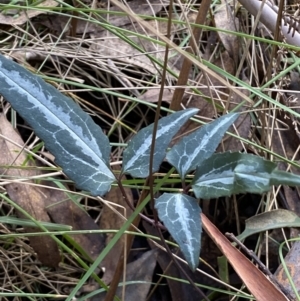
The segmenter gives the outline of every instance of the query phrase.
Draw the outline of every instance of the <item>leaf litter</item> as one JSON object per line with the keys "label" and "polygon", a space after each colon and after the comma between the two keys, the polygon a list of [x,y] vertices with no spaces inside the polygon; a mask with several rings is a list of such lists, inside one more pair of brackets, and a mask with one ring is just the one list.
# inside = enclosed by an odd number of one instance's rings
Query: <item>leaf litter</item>
{"label": "leaf litter", "polygon": [[[4,185],[10,199],[38,221],[53,222],[72,226],[72,230],[95,230],[99,229],[94,222],[79,205],[74,202],[64,191],[52,189],[56,186],[53,182],[42,180],[47,176],[42,174],[38,168],[37,162],[29,158],[30,155],[25,153],[24,149],[25,145],[18,133],[12,127],[10,122],[8,122],[4,115],[0,115],[1,131],[1,151],[3,155],[0,160],[1,166],[8,166],[8,169],[1,168],[1,172],[3,180],[7,180],[9,184]],[[49,237],[45,236],[41,237],[37,236],[29,237],[31,246],[38,255],[39,260],[46,266],[57,267],[61,259],[56,243]],[[71,238],[81,247],[91,260],[95,259],[104,247],[104,237],[100,234],[78,234]],[[34,186],[34,181],[27,181],[23,183],[15,180],[19,178],[24,179],[40,176],[40,180],[45,187]],[[24,228],[27,233],[34,232],[38,232],[38,228]],[[24,218],[23,214],[17,210],[18,216]],[[29,167],[28,168],[16,169],[17,166]],[[9,138],[13,143],[8,141]]]}
{"label": "leaf litter", "polygon": [[[120,71],[122,75],[130,81],[133,87],[128,87],[124,80],[116,87],[136,97],[133,90],[141,92],[140,98],[146,101],[150,99],[154,102],[158,100],[160,77],[159,73],[160,67],[154,66],[145,55],[138,52],[118,41],[118,37],[108,33],[101,27],[85,20],[78,20],[76,31],[78,35],[82,35],[82,41],[65,40],[68,36],[71,28],[66,25],[71,16],[65,18],[54,14],[50,16],[42,15],[39,11],[38,18],[32,19],[32,15],[27,13],[22,21],[31,19],[33,26],[45,26],[51,29],[53,36],[47,36],[48,40],[36,40],[32,43],[27,43],[15,51],[36,53],[41,55],[39,59],[48,59],[47,63],[42,71],[51,76],[59,74],[65,78],[64,70],[70,67],[65,76],[75,79],[79,82],[90,83],[91,77],[93,85],[110,89],[111,80],[118,80],[117,73],[109,69],[106,60],[108,56]],[[241,104],[239,110],[244,112],[251,109],[251,103],[240,104],[242,100],[230,91],[232,82],[228,81],[228,86],[223,86],[212,77],[208,77],[204,71],[199,70],[195,75],[191,73],[189,85],[186,90],[183,104],[187,107],[196,105],[201,111],[201,120],[206,122],[214,118],[227,109],[233,109],[236,105]],[[247,113],[242,114],[232,131],[244,138],[254,137],[254,141],[260,140],[268,146],[274,146],[274,151],[290,159],[298,156],[295,143],[294,128],[290,116],[277,116],[277,108],[262,107],[261,116],[268,110],[272,111],[265,123],[255,123]],[[203,42],[200,47],[204,59],[210,60],[214,64],[232,75],[236,75],[237,61],[240,57],[236,36],[219,33],[215,35],[211,30],[207,38],[203,33],[202,40],[212,41],[210,47]],[[252,59],[246,60],[247,68],[242,72],[243,80],[259,86],[258,78],[263,78],[267,68],[266,56],[269,48],[264,48],[262,44],[258,44],[255,53],[248,52]],[[89,218],[87,224],[91,222],[90,226],[83,226],[79,223],[85,215],[80,215],[81,208],[69,200],[62,202],[63,206],[59,207],[58,199],[68,200],[68,195],[56,196],[53,206],[44,205],[51,216],[51,210],[55,211],[56,206],[62,211],[67,209],[74,213],[73,227],[93,229],[93,221]],[[105,110],[96,107],[90,114],[109,116],[115,121],[114,126],[123,118],[123,113],[128,107],[128,103],[124,102],[121,109],[115,105],[113,98],[107,96],[100,100],[108,104]],[[236,30],[235,20],[232,16],[231,7],[222,7],[214,17],[218,28]],[[134,32],[142,33],[143,31],[134,27],[134,22],[127,17],[109,15],[108,21],[118,27]],[[232,137],[226,137],[219,150],[247,150],[256,153],[256,149],[242,144],[237,139],[234,143]],[[134,37],[136,44],[148,50],[150,54],[160,59],[163,58],[164,48],[155,43],[147,42],[141,43],[138,38]],[[291,208],[297,208],[297,201],[299,197],[297,191],[284,186],[284,191]],[[137,1],[129,1],[128,5],[137,13],[152,17],[161,10],[155,8],[152,1],[152,8],[146,13],[139,7],[135,6]],[[169,76],[167,83],[170,91],[163,96],[166,101],[171,101],[174,80],[174,76]],[[151,23],[160,33],[165,34],[165,24],[155,20],[155,24]],[[179,65],[170,65],[175,74],[180,71],[180,57],[175,56],[174,62],[179,60]],[[67,84],[61,84],[60,88],[64,91],[74,91],[74,86]],[[174,37],[179,38],[178,32],[188,32],[185,28],[177,28],[174,32]],[[221,209],[216,209],[223,217],[232,216]],[[98,96],[94,92],[88,91],[88,99],[91,104],[91,97]],[[98,45],[106,43],[111,43],[109,50]],[[65,283],[76,282],[75,278],[64,279]],[[196,127],[192,126],[182,132],[181,136]],[[272,120],[279,121],[279,125],[272,127]],[[293,252],[296,262],[298,253],[296,247]],[[148,97],[148,92],[155,88],[157,94],[153,93]],[[191,86],[200,90],[202,95],[192,90]],[[164,14],[166,6],[158,3]],[[101,250],[101,247],[91,255],[91,259]],[[285,86],[285,78],[278,84]],[[130,123],[133,131],[139,129]],[[149,75],[153,75],[155,79],[149,80]],[[121,137],[122,142],[127,141],[126,137]],[[140,60],[135,60],[134,53],[138,56]],[[97,238],[103,243],[103,236]],[[24,251],[29,249],[23,243]],[[55,37],[64,32],[59,39]],[[249,95],[249,90],[242,93]],[[282,124],[289,125],[283,129]],[[37,63],[30,59],[31,64]],[[11,18],[9,24],[14,24]],[[240,32],[246,28],[240,27]],[[281,100],[277,93],[279,104]],[[292,172],[298,172],[295,167]],[[117,99],[124,98],[124,94]],[[138,81],[135,76],[140,76]],[[81,101],[81,96],[76,99]],[[144,119],[143,113],[140,119]],[[77,62],[73,60],[76,56]],[[275,68],[275,72],[280,71]],[[120,133],[120,128],[116,127]]]}
{"label": "leaf litter", "polygon": [[[45,209],[45,199],[41,190],[35,186],[31,185],[27,185],[19,181],[13,181],[22,178],[29,178],[36,175],[36,171],[32,169],[17,169],[13,167],[24,166],[24,163],[28,161],[28,155],[23,151],[24,143],[18,133],[12,128],[11,123],[8,122],[4,115],[1,114],[0,121],[1,134],[0,147],[2,155],[0,161],[1,169],[1,173],[10,183],[4,186],[10,199],[34,218],[35,220],[49,222],[51,221]],[[57,245],[50,237],[40,237],[29,237],[30,244],[38,255],[39,260],[45,265],[53,267],[57,267],[61,259]],[[26,232],[36,232],[39,230],[35,228],[25,228]],[[26,217],[18,210],[16,212],[19,217],[24,218]],[[3,168],[4,166],[8,166],[8,168]],[[13,143],[8,141],[9,138]]]}

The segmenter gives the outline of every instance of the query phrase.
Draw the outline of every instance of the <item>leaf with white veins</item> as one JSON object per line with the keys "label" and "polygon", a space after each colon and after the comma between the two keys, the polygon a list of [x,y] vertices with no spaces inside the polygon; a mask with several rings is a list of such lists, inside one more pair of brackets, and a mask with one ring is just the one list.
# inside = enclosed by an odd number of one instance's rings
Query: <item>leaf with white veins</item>
{"label": "leaf with white veins", "polygon": [[56,158],[56,163],[61,166],[66,175],[75,182],[78,188],[89,191],[94,195],[104,195],[110,188],[111,184],[115,181],[115,177],[108,166],[109,166],[110,147],[108,139],[94,122],[90,116],[86,113],[72,100],[62,94],[52,86],[43,81],[40,77],[33,74],[14,62],[0,55],[0,92],[12,106],[29,124],[34,130],[37,135],[44,141],[47,148]]}
{"label": "leaf with white veins", "polygon": [[187,173],[193,170],[203,161],[211,156],[215,151],[221,140],[223,136],[227,130],[238,117],[240,115],[237,113],[232,113],[223,116],[208,124],[204,125],[198,130],[186,136],[177,143],[167,154],[166,159],[176,168],[180,175],[181,179],[184,179]]}
{"label": "leaf with white veins", "polygon": [[[144,178],[149,176],[150,155],[153,131],[153,123],[137,133],[128,144],[128,145],[123,154],[123,172],[127,172],[133,177],[137,177]],[[153,156],[153,167],[152,172],[156,172],[159,168],[166,154],[166,150],[172,139],[181,127],[187,120],[198,112],[198,109],[186,109],[162,118],[158,122],[158,126],[156,134],[154,155]]]}
{"label": "leaf with white veins", "polygon": [[178,244],[188,263],[191,269],[194,270],[198,267],[200,250],[202,226],[200,216],[201,210],[196,199],[190,196],[177,193],[165,193],[155,200],[155,208],[157,209],[160,220],[164,222],[164,224],[174,239]]}
{"label": "leaf with white veins", "polygon": [[193,189],[196,197],[205,199],[216,198],[229,195],[248,192],[260,194],[269,190],[272,185],[278,185],[283,184],[293,186],[300,186],[300,176],[295,175],[287,172],[277,170],[276,164],[254,155],[242,153],[229,153],[215,154],[208,159],[202,162],[197,168],[192,184]]}

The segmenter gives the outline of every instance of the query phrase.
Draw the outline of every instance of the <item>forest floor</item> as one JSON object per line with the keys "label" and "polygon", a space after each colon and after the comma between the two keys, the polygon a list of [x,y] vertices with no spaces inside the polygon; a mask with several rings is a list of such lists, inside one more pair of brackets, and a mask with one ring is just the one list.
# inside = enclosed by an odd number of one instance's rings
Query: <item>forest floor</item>
{"label": "forest floor", "polygon": [[[197,108],[196,122],[190,121],[181,128],[171,145],[197,128],[231,112],[239,112],[240,115],[215,151],[249,153],[275,162],[279,169],[299,174],[299,128],[298,119],[300,111],[299,40],[298,6],[291,0],[274,10],[276,17],[284,19],[290,26],[286,32],[274,20],[275,28],[264,26],[265,13],[271,21],[271,15],[262,9],[253,17],[243,2],[138,0],[126,1],[29,1],[16,0],[9,2],[0,0],[0,53],[40,76],[62,93],[71,98],[100,126],[111,143],[110,165],[115,174],[120,174],[124,149],[138,131],[171,112],[189,108]],[[116,185],[103,197],[97,197],[78,189],[55,163],[53,156],[25,120],[2,98],[0,124],[1,171],[0,216],[0,263],[0,300],[112,300],[104,294],[111,283],[126,282],[126,286],[118,288],[117,294],[121,300],[177,301],[194,300],[258,300],[260,280],[252,288],[247,285],[252,271],[241,271],[224,250],[225,244],[211,238],[212,232],[205,222],[201,240],[201,262],[194,273],[190,270],[176,243],[163,227],[163,235],[171,249],[167,251],[153,222],[157,217],[151,205],[145,205],[141,219],[136,219],[129,231],[135,231],[134,236],[120,230],[133,211],[146,197],[155,185],[161,185],[159,189],[153,189],[156,198],[166,191],[180,191],[181,180],[175,172],[168,176],[171,166],[165,160],[151,180],[122,176],[123,191]],[[261,195],[248,193],[208,200],[198,200],[203,213],[223,234],[230,233],[239,237],[251,223],[251,234],[243,237],[242,242],[251,251],[243,250],[244,257],[253,260],[254,254],[265,266],[257,266],[270,277],[273,288],[277,287],[290,299],[299,300],[297,283],[287,280],[281,261],[285,256],[291,279],[297,279],[300,270],[298,241],[291,245],[288,239],[299,236],[293,227],[299,227],[297,217],[300,213],[298,189],[285,186],[274,186],[270,191]],[[27,152],[21,161],[12,161],[6,149],[8,141],[17,145]],[[271,300],[274,292],[267,290],[261,300]],[[115,245],[111,242],[116,233],[120,236]],[[26,213],[40,224],[39,230]],[[8,174],[7,170],[17,170],[17,174]],[[178,259],[174,265],[170,252]],[[195,176],[192,171],[186,179]]]}

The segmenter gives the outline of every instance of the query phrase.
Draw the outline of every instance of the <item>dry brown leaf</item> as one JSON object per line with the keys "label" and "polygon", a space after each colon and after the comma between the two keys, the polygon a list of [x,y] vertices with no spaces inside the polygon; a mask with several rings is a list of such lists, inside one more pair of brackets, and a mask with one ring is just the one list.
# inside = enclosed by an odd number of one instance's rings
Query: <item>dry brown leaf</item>
{"label": "dry brown leaf", "polygon": [[[94,41],[89,50],[97,53],[97,57],[102,56],[106,59],[116,60],[132,66],[137,66],[151,73],[157,74],[157,70],[161,69],[153,66],[153,62],[145,55],[112,33],[106,30],[102,27],[91,22],[83,20],[77,20],[76,30],[76,34],[89,34]],[[111,14],[100,14],[103,18],[108,20],[109,24],[123,29],[152,37],[156,37],[157,35],[142,27],[138,23],[133,21],[127,16],[115,15]],[[145,16],[155,16],[163,7],[161,0],[150,1],[144,0],[141,1],[137,0],[128,2],[127,5],[133,13]],[[165,48],[141,38],[138,38],[133,35],[128,35],[131,40],[161,61],[164,59]],[[59,33],[63,31],[69,30],[68,25],[70,17],[58,16],[49,17],[39,21],[39,23]],[[180,70],[184,59],[173,51],[169,56],[169,68],[176,72]],[[157,33],[165,35],[167,32],[167,22],[155,20],[144,21],[150,26],[156,29]],[[180,25],[180,31],[184,30],[183,25],[172,24],[171,32],[175,32]],[[195,13],[189,13],[187,17],[190,22],[195,21]],[[122,11],[119,7],[113,6],[108,8],[112,12],[118,12]],[[178,15],[173,14],[172,18],[177,19]]]}
{"label": "dry brown leaf", "polygon": [[[150,89],[138,98],[140,99],[151,103],[155,103],[159,101],[160,88],[156,88],[154,89]],[[162,97],[162,101],[164,101],[170,103],[172,99],[173,95],[173,91],[169,89],[165,88],[164,88]]]}
{"label": "dry brown leaf", "polygon": [[[95,40],[100,42],[92,44],[90,50],[95,51],[104,58],[108,58],[120,61],[131,66],[135,66],[143,69],[152,74],[157,74],[161,67],[154,65],[153,61],[146,55],[142,53],[127,42],[119,38],[114,34],[103,29],[91,33],[91,37]],[[154,34],[146,28],[133,20],[127,16],[119,17],[121,16],[110,16],[109,21],[110,23],[123,29],[151,37],[155,37],[159,34],[166,34],[166,22],[146,21],[148,25],[154,28],[158,34]],[[157,44],[145,39],[128,34],[128,36],[132,42],[136,44],[143,49],[147,53],[163,62],[165,54],[165,47]],[[151,7],[149,1],[144,0],[142,1],[134,1],[128,2],[128,5],[135,14],[147,15],[152,16],[160,11],[163,7],[160,0],[156,1],[151,1]],[[183,61],[178,60],[179,55],[174,51],[170,51],[169,57],[171,57],[169,67],[177,73]],[[174,25],[173,30],[176,28]]]}
{"label": "dry brown leaf", "polygon": [[[287,115],[283,112],[278,112],[278,119],[283,123],[276,123],[276,128],[281,128],[284,123],[288,129],[284,131],[280,130],[274,130],[272,140],[272,151],[290,160],[292,159],[296,160],[300,159],[299,153],[294,156],[299,146],[299,136],[296,132],[292,117]],[[285,262],[292,278],[295,286],[298,291],[300,290],[299,277],[299,271],[300,243],[295,241],[285,258]],[[284,186],[285,199],[291,211],[292,210],[300,216],[300,202],[299,191],[298,189],[294,190],[290,187]],[[277,280],[287,291],[290,295],[296,297],[282,265],[280,265],[276,271],[275,276]],[[299,237],[299,229],[291,229],[291,237]],[[279,165],[279,169],[283,170],[287,170],[287,165],[282,161]],[[299,175],[299,170],[295,168],[291,168],[292,172]]]}
{"label": "dry brown leaf", "polygon": [[[153,16],[157,14],[163,7],[163,1],[159,0],[150,0],[152,1],[144,0],[132,0],[134,1],[130,1],[126,2],[126,6],[135,14],[137,14],[145,16]],[[109,21],[109,23],[117,27],[120,27],[124,25],[132,23],[132,21],[129,16],[124,16],[114,15],[110,13],[111,14],[100,14],[101,17]],[[122,12],[122,11],[119,7],[115,6],[111,6],[107,9],[112,12]]]}
{"label": "dry brown leaf", "polygon": [[[5,116],[1,114],[0,117],[0,132],[3,137],[0,138],[0,147],[1,151],[0,162],[0,172],[3,178],[7,177],[10,180],[22,178],[26,178],[36,175],[36,171],[31,169],[26,169],[6,168],[2,166],[23,166],[27,159],[26,153],[21,149],[24,144],[22,139],[7,120]],[[29,185],[27,183],[17,182],[18,181],[5,185],[6,191],[11,199],[34,218],[39,221],[50,222],[51,221],[45,209],[45,196],[40,189],[35,186]],[[40,261],[45,265],[53,267],[57,267],[60,260],[58,248],[53,239],[47,236],[40,237],[29,237],[30,244],[37,254]],[[25,232],[37,232],[37,228],[25,228]],[[17,146],[4,138],[5,137],[21,146]],[[25,218],[21,213],[17,211],[18,217]]]}
{"label": "dry brown leaf", "polygon": [[[143,26],[152,33],[156,36],[162,41],[168,44],[172,49],[176,49],[176,52],[185,56],[186,55],[186,51],[180,47],[178,46],[167,37],[166,37],[159,32],[140,17],[139,16],[132,13],[131,12],[122,2],[115,0],[111,0],[112,3],[119,7],[141,25]],[[192,56],[188,55],[188,59],[197,66],[198,66],[208,74],[209,74],[215,78],[216,78],[222,83],[226,86],[227,84],[226,80],[219,75],[219,74],[212,70],[208,68],[201,62]],[[251,103],[254,102],[246,96],[233,86],[231,88],[235,93],[239,94],[242,98]],[[209,1],[205,1],[205,3],[210,3]]]}
{"label": "dry brown leaf", "polygon": [[[230,110],[237,106],[242,100],[240,96],[233,92],[232,93],[232,97],[228,98],[229,88],[218,88],[222,85],[217,79],[203,76],[199,79],[198,85],[199,87],[204,86],[208,86],[198,89],[204,94],[201,96],[192,94],[192,96],[186,93],[183,100],[183,104],[188,108],[199,108],[199,115],[205,122],[216,117],[219,112],[223,112],[217,106]],[[244,138],[248,137],[251,126],[251,120],[249,114],[242,114],[234,124],[236,131],[232,126],[229,131]],[[233,60],[228,54],[227,52],[223,52],[220,58],[216,59],[213,63],[224,70],[233,75],[235,72],[235,68]],[[239,140],[230,136],[225,136],[223,145],[218,148],[224,150],[238,151],[242,149],[242,145]],[[183,135],[189,133],[199,127],[198,123],[189,120],[181,129],[173,142],[174,143]],[[241,106],[240,111],[247,110],[246,106]],[[246,90],[242,91],[246,96],[250,93]],[[228,104],[228,99],[230,99],[230,103]]]}
{"label": "dry brown leaf", "polygon": [[11,25],[17,25],[19,26],[25,23],[30,19],[42,14],[45,14],[47,11],[45,9],[41,10],[37,9],[40,7],[44,7],[48,8],[55,7],[59,4],[57,1],[51,0],[47,0],[35,6],[35,9],[32,9],[21,11],[17,17],[4,15],[1,12],[0,17],[0,24]]}
{"label": "dry brown leaf", "polygon": [[[100,32],[91,34],[91,37],[99,43],[92,44],[90,50],[97,53],[97,56],[103,57],[103,59],[110,59],[119,61],[132,67],[139,67],[152,74],[157,74],[161,67],[153,65],[153,61],[147,56],[136,49],[125,41],[117,37],[113,34],[109,32]],[[161,61],[164,59],[165,47],[160,45],[155,44],[150,41],[134,36],[130,37],[131,41],[139,46],[144,49],[145,53],[150,53],[150,55]],[[127,26],[123,26],[124,29],[129,30],[135,32],[139,31],[132,24]],[[173,56],[177,55],[175,51],[170,51],[169,56],[173,55]],[[176,72],[178,72],[176,67],[168,66]],[[142,33],[144,32],[140,30]]]}
{"label": "dry brown leaf", "polygon": [[[163,6],[161,0],[155,0],[150,3],[146,0],[134,0],[127,3],[128,7],[136,14],[147,16],[153,16],[161,10]],[[69,21],[70,17],[63,16],[59,15],[54,15],[49,18],[43,18],[45,19],[38,22],[49,28],[58,32],[59,32],[69,26],[67,24]],[[80,34],[87,33],[85,34],[97,33],[106,31],[104,28],[91,22],[80,19],[77,19],[76,34]],[[112,25],[116,27],[120,27],[124,28],[124,26],[132,23],[129,17],[120,15],[115,15],[112,13],[98,13],[103,19],[108,21]],[[101,8],[112,12],[121,12],[122,10],[115,6],[111,6],[107,8]],[[98,21],[102,21],[101,19]]]}
{"label": "dry brown leaf", "polygon": [[[300,153],[296,153],[298,149],[300,140],[299,136],[296,132],[294,124],[292,119],[283,112],[278,112],[277,116],[278,120],[275,124],[275,129],[271,132],[273,133],[272,140],[272,151],[290,160],[298,161],[300,158]],[[286,194],[286,200],[288,204],[290,209],[294,211],[300,216],[300,209],[299,204],[300,200],[298,191],[298,196],[288,187],[284,186],[284,190]],[[286,170],[288,166],[283,161],[278,164],[279,169]],[[300,174],[298,169],[291,167],[292,172],[296,174]]]}
{"label": "dry brown leaf", "polygon": [[[164,275],[169,276],[166,280],[167,281],[169,290],[172,297],[172,301],[192,300],[196,300],[200,297],[198,292],[196,290],[191,284],[187,283],[180,282],[173,279],[185,279],[186,277],[178,267],[174,264],[173,260],[168,253],[160,250],[157,256],[157,261],[164,272]],[[185,272],[195,283],[200,284],[208,284],[203,282],[206,280],[204,276],[197,272],[192,272],[188,266],[188,265],[183,263],[178,260],[178,263]],[[155,227],[151,226],[147,222],[143,222],[143,226],[149,235],[158,237],[159,235],[157,230]],[[150,247],[154,250],[158,248],[151,240],[148,240]],[[176,255],[183,258],[182,254]],[[216,283],[213,284],[216,285]]]}
{"label": "dry brown leaf", "polygon": [[[185,90],[188,83],[188,79],[190,75],[192,68],[192,60],[186,56],[182,55],[183,56],[182,61],[183,59],[182,67],[179,74],[176,85],[177,86],[174,92],[173,98],[170,105],[170,109],[177,111],[181,109],[182,101]],[[186,49],[187,53],[192,53],[197,56],[200,56],[200,51],[197,45],[198,45],[202,32],[202,27],[196,27],[191,31],[190,29],[189,33],[191,36],[189,40],[188,48]],[[208,13],[210,8],[211,2],[210,0],[203,0],[201,3],[201,8],[198,9],[197,14],[195,21],[196,25],[202,25],[206,23]]]}
{"label": "dry brown leaf", "polygon": [[[300,274],[300,242],[295,241],[293,244],[287,255],[285,256],[284,261],[293,282],[298,292],[299,292],[300,288],[300,282],[299,284]],[[274,274],[277,280],[286,290],[296,301],[297,298],[285,271],[282,265],[282,263],[278,268]]]}
{"label": "dry brown leaf", "polygon": [[[81,208],[72,201],[65,192],[51,188],[55,186],[52,182],[42,181],[41,184],[49,187],[48,188],[16,183],[6,185],[6,189],[13,200],[34,217],[38,220],[53,222],[60,224],[70,225],[73,230],[99,230],[99,228],[94,222],[92,218]],[[60,260],[57,247],[51,238],[43,236],[44,237],[29,237],[30,244],[37,253],[39,258],[44,265],[53,266],[57,266]],[[105,245],[105,236],[99,233],[97,234],[82,234],[70,236],[92,260],[96,259],[103,249]],[[9,138],[22,146],[23,142],[19,135],[13,130],[10,124],[2,114],[0,120],[1,134]],[[10,169],[4,174],[12,176],[11,171],[18,171],[17,176],[22,178],[41,174],[41,172],[36,170],[23,170]],[[0,142],[1,150],[8,144],[12,146],[13,155],[17,156],[20,152],[19,148],[1,138]],[[21,153],[14,165],[21,164],[26,158],[26,154]],[[5,155],[0,158],[0,164],[4,166],[4,158],[8,157]],[[27,229],[27,232],[36,232],[36,229]],[[7,162],[6,165],[8,165],[12,162]],[[51,217],[51,221],[48,215],[48,213]],[[1,172],[5,171],[3,168]]]}
{"label": "dry brown leaf", "polygon": [[[207,99],[200,96],[192,96],[191,99],[185,99],[184,102],[187,107],[196,107],[200,109],[200,115],[206,118],[211,118],[216,115],[219,110],[214,107],[214,105],[218,105],[222,107],[225,107],[227,103],[227,96],[229,92],[228,88],[214,88],[217,87],[222,86],[222,83],[213,77],[205,76],[202,74],[198,82],[198,86],[207,86],[204,88],[199,89]],[[227,52],[223,52],[220,56],[220,58],[218,58],[212,62],[214,65],[224,70],[228,73],[233,75],[235,72],[235,68],[233,60],[230,57]],[[211,97],[212,97],[214,103],[210,103],[208,100],[212,102]]]}
{"label": "dry brown leaf", "polygon": [[[132,211],[125,201],[120,189],[117,187],[112,189],[106,194],[106,199],[115,204],[120,206],[113,206],[112,204],[111,208],[106,204],[104,205],[100,222],[100,229],[105,229],[110,230],[112,229],[117,230],[121,228],[124,223],[124,220],[121,216],[129,217],[132,213]],[[102,280],[107,284],[110,283],[112,278],[115,273],[116,268],[118,264],[118,260],[123,250],[126,238],[126,234],[124,234],[120,240],[116,243],[109,253],[102,262],[102,266],[106,269]],[[132,194],[130,188],[124,188],[126,194],[129,201],[133,204]],[[115,234],[107,234],[106,241],[106,246],[114,235]],[[112,210],[113,207],[120,215]]]}
{"label": "dry brown leaf", "polygon": [[[243,138],[248,138],[251,128],[251,119],[249,113],[241,114],[238,118],[234,123],[234,126],[231,126],[228,131]],[[216,151],[239,151],[243,150],[243,146],[240,140],[234,137],[227,135],[225,135],[222,143]],[[232,97],[232,101],[229,105],[229,110],[231,110],[243,101],[237,93],[233,93]],[[241,90],[245,95],[249,96],[250,92],[246,89]],[[246,106],[244,104],[239,110],[240,112],[247,110]],[[245,82],[249,83],[249,80],[244,75],[242,79]]]}
{"label": "dry brown leaf", "polygon": [[[216,27],[221,29],[235,32],[239,30],[239,20],[234,15],[229,5],[227,5],[226,1],[222,1],[222,4],[218,6],[217,12],[214,16],[214,19]],[[236,66],[238,65],[239,53],[239,40],[237,36],[232,34],[222,33],[224,32],[217,32],[222,43],[225,48],[234,61]]]}
{"label": "dry brown leaf", "polygon": [[[191,95],[186,93],[182,102],[186,108],[197,108],[200,110],[198,115],[203,118],[206,123],[208,119],[211,119],[217,115],[218,111],[216,105],[223,107],[227,104],[227,100],[226,95],[228,95],[229,91],[227,88],[213,88],[222,85],[217,79],[213,77],[205,76],[201,72],[201,76],[198,81],[197,86],[199,87],[203,86],[204,87],[199,89],[203,96],[195,95],[194,93]],[[235,71],[234,62],[226,52],[222,53],[220,58],[216,59],[213,63],[217,66],[223,69],[229,73],[233,75]],[[188,121],[181,129],[176,137],[179,137],[196,129],[200,125],[197,123],[192,121]],[[175,143],[178,140],[174,140]]]}
{"label": "dry brown leaf", "polygon": [[300,111],[300,74],[297,72],[294,71],[290,72],[290,83],[287,89],[291,91],[286,94],[289,96],[289,97],[287,105],[288,105],[292,108],[297,112],[299,113]]}
{"label": "dry brown leaf", "polygon": [[[121,285],[117,290],[116,295],[123,300],[127,301],[131,301],[135,300],[142,301],[146,300],[147,295],[152,283],[152,277],[156,264],[157,250],[151,250],[144,253],[140,258],[133,262],[128,264],[126,270],[126,279],[123,281],[127,282],[131,281],[133,282],[137,281],[137,283],[127,284],[125,287],[125,296],[122,296],[122,291],[123,287]],[[104,293],[91,298],[91,301],[100,301],[105,300],[105,293]],[[144,283],[138,283],[140,282],[146,282]]]}
{"label": "dry brown leaf", "polygon": [[[228,131],[243,138],[248,138],[249,132],[250,134],[251,124],[251,119],[249,115],[250,114],[241,114],[237,120],[235,121],[234,126],[235,127],[231,126]],[[237,138],[227,135],[225,135],[222,144],[218,147],[217,151],[241,151],[243,148],[241,141]]]}
{"label": "dry brown leaf", "polygon": [[238,250],[231,244],[228,240],[210,221],[204,214],[201,214],[201,219],[205,230],[221,251],[230,263],[243,282],[256,299],[260,301],[268,301],[272,300],[281,301],[287,301],[288,299],[267,279],[265,275]]}
{"label": "dry brown leaf", "polygon": [[[50,182],[43,182],[42,184],[47,186],[50,188],[43,188],[43,191],[46,196],[45,200],[46,206],[46,210],[50,216],[53,221],[58,224],[62,224],[72,226],[72,230],[99,230],[99,226],[97,226],[92,218],[81,208],[71,200],[65,192],[58,190],[50,189],[54,184]],[[70,235],[72,238],[83,250],[92,260],[96,260],[99,255],[105,246],[105,235],[100,233],[94,233],[92,234],[86,234]]]}

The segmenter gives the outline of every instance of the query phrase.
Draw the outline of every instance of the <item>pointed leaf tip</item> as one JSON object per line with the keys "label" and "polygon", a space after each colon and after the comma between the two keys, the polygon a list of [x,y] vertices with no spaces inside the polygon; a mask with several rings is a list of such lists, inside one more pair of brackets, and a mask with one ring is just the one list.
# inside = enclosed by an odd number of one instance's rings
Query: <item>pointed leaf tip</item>
{"label": "pointed leaf tip", "polygon": [[155,200],[155,208],[157,209],[160,220],[164,222],[164,224],[174,239],[178,244],[191,269],[194,270],[198,267],[201,244],[201,238],[202,226],[200,216],[201,210],[196,199],[187,195],[167,193],[164,194]]}
{"label": "pointed leaf tip", "polygon": [[[144,128],[137,133],[129,143],[123,154],[123,172],[129,173],[133,177],[145,178],[145,177],[149,176],[150,155],[153,131],[153,124]],[[181,127],[187,120],[198,112],[198,109],[189,109],[177,112],[162,118],[159,121],[156,135],[154,155],[153,156],[153,168],[152,172],[156,172],[159,168],[166,154],[166,150],[172,139]]]}
{"label": "pointed leaf tip", "polygon": [[29,124],[34,130],[37,135],[44,141],[47,148],[55,157],[56,163],[61,166],[66,175],[73,180],[78,188],[89,191],[94,195],[104,195],[110,188],[111,184],[115,181],[115,177],[109,167],[110,146],[108,139],[94,122],[91,117],[80,108],[74,101],[60,93],[57,89],[43,81],[40,77],[33,74],[14,62],[0,55],[0,79],[1,81],[0,92],[12,106]]}
{"label": "pointed leaf tip", "polygon": [[241,234],[237,236],[237,239],[241,241],[249,236],[265,231],[282,228],[288,227],[292,227],[299,228],[300,226],[300,219],[296,213],[288,210],[282,209],[276,209],[278,210],[273,210],[256,215],[251,217],[245,221],[246,225],[245,224],[245,229]]}
{"label": "pointed leaf tip", "polygon": [[300,176],[295,175],[287,172],[277,170],[275,163],[254,155],[242,153],[229,153],[215,154],[203,162],[197,167],[195,176],[192,182],[192,187],[197,198],[209,199],[241,193],[245,193],[247,192],[260,194],[267,191],[274,185],[283,184],[293,186],[300,186]]}
{"label": "pointed leaf tip", "polygon": [[225,115],[208,124],[204,125],[198,130],[182,138],[167,154],[166,158],[170,164],[172,164],[177,170],[181,178],[184,179],[187,173],[195,169],[203,161],[211,156],[215,151],[225,133],[238,117],[240,115],[237,113],[232,113]]}

